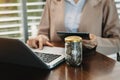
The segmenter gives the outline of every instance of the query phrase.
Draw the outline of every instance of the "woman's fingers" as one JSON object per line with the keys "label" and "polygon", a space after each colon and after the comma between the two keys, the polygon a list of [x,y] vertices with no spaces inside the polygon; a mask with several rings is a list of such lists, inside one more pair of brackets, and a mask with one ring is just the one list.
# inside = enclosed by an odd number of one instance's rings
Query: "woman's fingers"
{"label": "woman's fingers", "polygon": [[27,40],[27,44],[31,47],[33,48],[37,48],[37,44],[36,43],[37,41],[36,40],[31,38],[32,39]]}
{"label": "woman's fingers", "polygon": [[53,47],[55,46],[51,43],[47,41],[46,40],[46,45]]}
{"label": "woman's fingers", "polygon": [[39,38],[39,48],[40,50],[43,49],[43,38],[41,38],[43,37]]}
{"label": "woman's fingers", "polygon": [[83,40],[83,45],[88,48],[91,49],[97,46],[97,43],[96,36],[92,34],[90,34],[90,40]]}
{"label": "woman's fingers", "polygon": [[45,41],[44,43],[43,39],[39,39],[39,49],[43,49],[44,44],[45,45],[53,47],[54,45],[48,41]]}
{"label": "woman's fingers", "polygon": [[94,48],[96,45],[93,43],[88,42],[84,41],[83,44],[84,46],[90,49]]}
{"label": "woman's fingers", "polygon": [[30,47],[35,48],[43,49],[44,44],[45,45],[53,47],[54,45],[51,43],[49,41],[48,37],[47,37],[44,35],[40,35],[34,38],[30,38],[27,42],[27,43]]}
{"label": "woman's fingers", "polygon": [[36,39],[32,41],[32,44],[33,48],[38,48],[37,42],[38,42]]}
{"label": "woman's fingers", "polygon": [[39,38],[39,49],[43,49],[44,44],[45,45],[53,47],[54,45],[50,43],[48,38],[46,36],[42,35],[40,35]]}

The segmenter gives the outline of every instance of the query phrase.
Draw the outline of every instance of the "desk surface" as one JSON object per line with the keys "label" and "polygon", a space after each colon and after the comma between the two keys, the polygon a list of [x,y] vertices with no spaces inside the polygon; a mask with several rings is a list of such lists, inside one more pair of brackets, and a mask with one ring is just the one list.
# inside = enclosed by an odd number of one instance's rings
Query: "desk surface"
{"label": "desk surface", "polygon": [[95,52],[95,54],[90,56],[83,59],[83,62],[80,67],[75,67],[77,68],[71,67],[69,66],[64,63],[62,63],[54,69],[49,71],[47,70],[42,70],[39,68],[26,67],[24,66],[10,64],[4,63],[0,63],[0,79],[5,80],[120,80],[120,63],[115,61],[114,60],[107,57],[99,53]]}

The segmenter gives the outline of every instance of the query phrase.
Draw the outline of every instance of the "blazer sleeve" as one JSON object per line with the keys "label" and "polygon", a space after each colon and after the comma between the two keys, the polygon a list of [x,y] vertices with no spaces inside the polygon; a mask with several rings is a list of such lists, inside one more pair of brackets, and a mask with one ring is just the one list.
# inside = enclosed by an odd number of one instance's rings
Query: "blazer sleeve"
{"label": "blazer sleeve", "polygon": [[44,10],[42,14],[42,19],[41,17],[40,24],[38,30],[38,35],[44,35],[48,37],[49,39],[49,35],[50,25],[50,15],[49,17],[50,13],[50,9],[49,4],[50,6],[50,0],[46,0],[46,4],[44,8]]}
{"label": "blazer sleeve", "polygon": [[109,54],[116,53],[120,51],[120,27],[118,15],[114,0],[104,0],[107,2],[104,4],[103,11],[103,16],[102,31],[102,39],[101,37],[97,37],[98,44],[97,49],[97,51],[107,55]]}

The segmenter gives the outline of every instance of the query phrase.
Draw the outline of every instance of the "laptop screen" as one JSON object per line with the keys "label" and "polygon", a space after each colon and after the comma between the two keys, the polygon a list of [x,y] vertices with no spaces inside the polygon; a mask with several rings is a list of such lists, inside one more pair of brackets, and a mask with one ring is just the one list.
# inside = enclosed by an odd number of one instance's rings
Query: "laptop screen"
{"label": "laptop screen", "polygon": [[[21,65],[26,66],[38,67],[48,69],[54,68],[56,66],[48,65],[41,60],[35,53],[36,52],[32,52],[34,51],[32,50],[21,41],[17,39],[2,38],[0,38],[0,62],[4,62],[8,63],[17,64]],[[63,56],[60,61],[60,62],[58,61],[59,63],[62,62],[64,60],[64,56]],[[54,60],[56,61],[58,60]]]}

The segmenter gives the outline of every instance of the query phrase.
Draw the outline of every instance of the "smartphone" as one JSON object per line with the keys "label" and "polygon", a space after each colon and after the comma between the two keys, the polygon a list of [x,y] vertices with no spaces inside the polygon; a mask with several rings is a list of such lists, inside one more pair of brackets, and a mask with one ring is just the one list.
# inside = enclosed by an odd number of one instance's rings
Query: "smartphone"
{"label": "smartphone", "polygon": [[87,32],[66,32],[58,31],[57,33],[59,37],[63,40],[65,37],[70,36],[79,36],[83,38],[81,39],[84,39],[89,40],[90,38],[89,37],[89,33]]}

